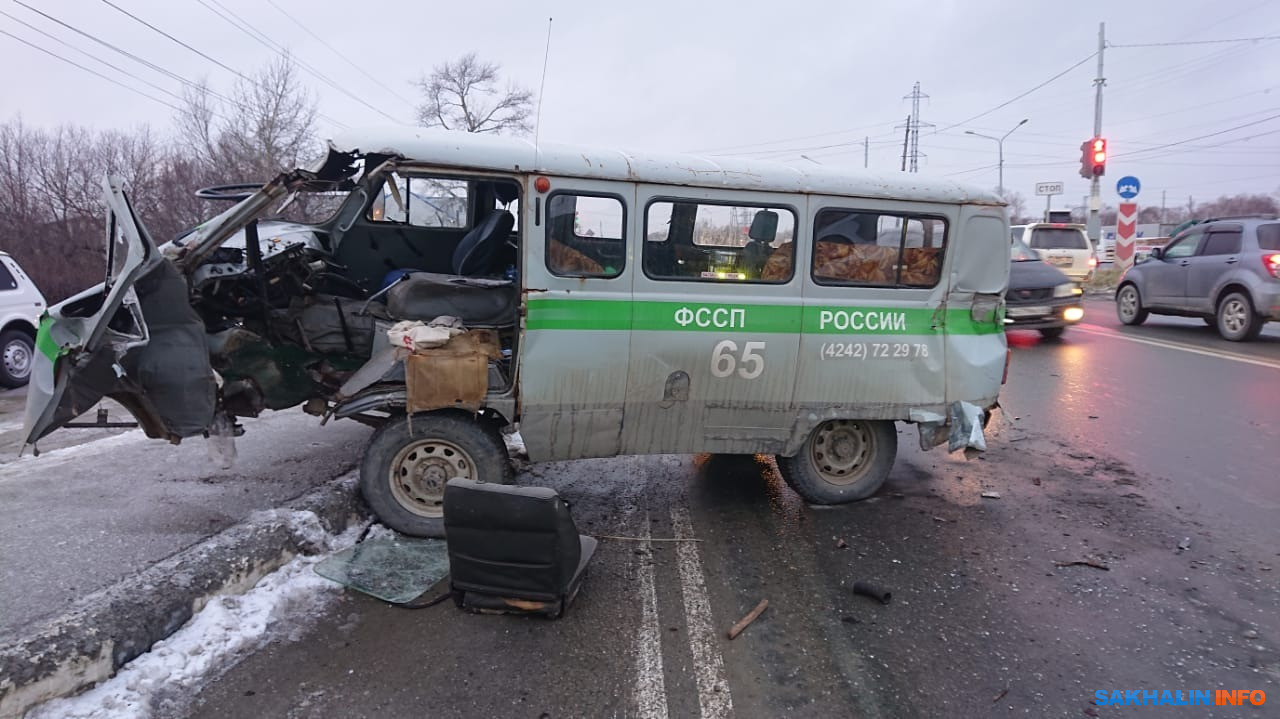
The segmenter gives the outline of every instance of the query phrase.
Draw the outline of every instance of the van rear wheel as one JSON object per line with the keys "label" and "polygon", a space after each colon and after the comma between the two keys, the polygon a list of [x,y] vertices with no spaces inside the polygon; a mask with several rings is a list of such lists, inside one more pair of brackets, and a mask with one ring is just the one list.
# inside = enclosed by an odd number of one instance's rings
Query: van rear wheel
{"label": "van rear wheel", "polygon": [[897,435],[893,421],[849,420],[831,420],[816,427],[795,457],[777,457],[777,463],[781,474],[790,487],[809,503],[824,505],[852,502],[870,497],[883,485],[895,461],[897,449]]}
{"label": "van rear wheel", "polygon": [[463,413],[440,412],[401,417],[387,423],[375,433],[366,449],[360,472],[361,493],[380,522],[399,532],[410,536],[439,538],[444,536],[443,507],[445,486],[449,479],[460,478],[484,482],[511,483],[507,449],[499,435]]}

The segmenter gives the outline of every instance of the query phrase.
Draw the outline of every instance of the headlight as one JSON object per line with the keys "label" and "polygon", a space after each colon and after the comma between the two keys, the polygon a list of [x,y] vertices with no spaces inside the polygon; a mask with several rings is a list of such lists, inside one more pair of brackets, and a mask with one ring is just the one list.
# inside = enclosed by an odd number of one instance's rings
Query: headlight
{"label": "headlight", "polygon": [[1072,283],[1064,283],[1054,287],[1054,297],[1056,298],[1077,296],[1082,295],[1083,290]]}

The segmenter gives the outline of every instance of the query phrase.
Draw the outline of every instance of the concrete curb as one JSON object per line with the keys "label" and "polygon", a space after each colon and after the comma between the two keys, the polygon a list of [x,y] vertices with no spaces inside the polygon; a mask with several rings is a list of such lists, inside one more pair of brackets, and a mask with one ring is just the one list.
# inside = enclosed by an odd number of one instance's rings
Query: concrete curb
{"label": "concrete curb", "polygon": [[0,646],[0,719],[19,717],[37,703],[76,693],[114,675],[116,670],[180,628],[214,596],[244,593],[260,579],[300,554],[315,554],[317,539],[296,521],[316,519],[326,532],[338,533],[369,515],[358,494],[354,478],[335,479],[275,510],[255,512],[244,521],[109,587],[84,597],[66,613],[36,626],[33,635]]}

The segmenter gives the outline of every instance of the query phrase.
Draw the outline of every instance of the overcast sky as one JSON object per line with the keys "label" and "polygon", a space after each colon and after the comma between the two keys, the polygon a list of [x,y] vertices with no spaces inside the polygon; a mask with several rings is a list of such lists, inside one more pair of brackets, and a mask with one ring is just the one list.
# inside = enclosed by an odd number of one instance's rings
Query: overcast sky
{"label": "overcast sky", "polygon": [[[1005,142],[1005,185],[1025,195],[1033,212],[1044,200],[1032,197],[1036,181],[1066,181],[1066,194],[1054,206],[1079,205],[1088,183],[1077,175],[1081,142],[1092,135],[1095,57],[1009,105],[990,111],[1084,60],[1097,49],[1099,22],[1106,22],[1105,89],[1103,128],[1113,156],[1103,183],[1103,201],[1116,203],[1115,180],[1129,173],[1142,180],[1141,204],[1159,205],[1164,189],[1170,206],[1225,194],[1280,191],[1280,40],[1126,48],[1121,45],[1280,36],[1280,0],[1043,1],[723,2],[424,2],[364,3],[299,0],[110,0],[231,68],[248,73],[272,60],[273,51],[211,11],[220,3],[360,100],[304,74],[327,117],[348,125],[386,124],[386,115],[411,123],[418,96],[412,81],[437,64],[474,50],[519,84],[538,90],[549,16],[555,18],[542,109],[541,138],[630,148],[740,154],[789,162],[863,166],[863,137],[870,136],[870,168],[897,172],[902,158],[902,123],[912,108],[906,96],[916,81],[930,98],[922,102],[920,148],[920,171],[996,187],[997,143],[965,134],[965,129],[998,136],[1028,118]],[[0,117],[45,126],[75,122],[99,128],[126,128],[143,122],[167,130],[174,111],[0,34],[0,61],[7,70],[0,99]],[[29,4],[187,78],[207,77],[214,88],[227,89],[233,74],[127,17],[101,0],[23,0]],[[14,21],[18,18],[178,94],[179,83],[107,50],[9,0],[0,0],[0,28],[163,98],[159,93]],[[289,15],[342,51],[359,70],[303,31]],[[335,128],[322,119],[322,137]]]}

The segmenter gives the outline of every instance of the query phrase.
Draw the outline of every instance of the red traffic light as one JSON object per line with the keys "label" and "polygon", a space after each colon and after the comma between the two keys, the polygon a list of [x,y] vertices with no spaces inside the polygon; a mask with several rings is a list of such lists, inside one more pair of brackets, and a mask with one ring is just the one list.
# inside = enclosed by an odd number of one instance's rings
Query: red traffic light
{"label": "red traffic light", "polygon": [[1096,137],[1081,144],[1082,153],[1080,175],[1089,179],[1105,174],[1105,165],[1107,157],[1107,142],[1105,138]]}

